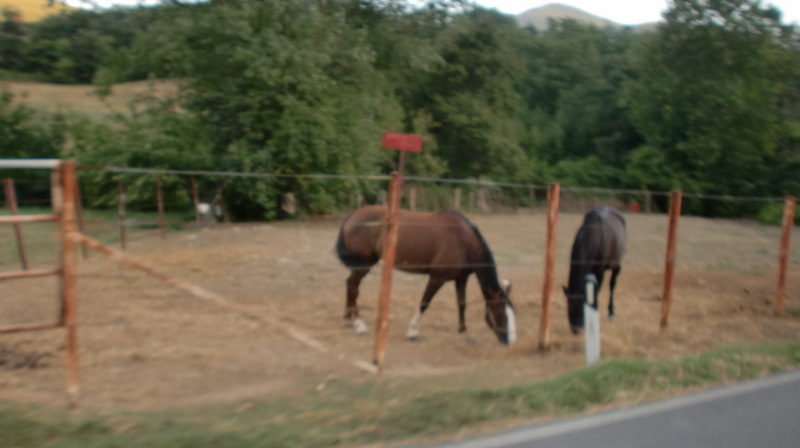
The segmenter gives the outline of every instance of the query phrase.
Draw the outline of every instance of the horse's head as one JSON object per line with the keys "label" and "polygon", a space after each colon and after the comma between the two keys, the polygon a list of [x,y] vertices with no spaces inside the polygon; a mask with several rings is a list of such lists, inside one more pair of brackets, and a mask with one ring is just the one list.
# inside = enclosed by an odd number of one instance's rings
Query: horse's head
{"label": "horse's head", "polygon": [[572,292],[564,285],[563,290],[566,296],[567,304],[568,320],[572,333],[577,335],[583,330],[584,324],[584,305],[586,301],[585,292],[580,291]]}
{"label": "horse's head", "polygon": [[510,299],[511,283],[504,279],[504,287],[496,291],[490,291],[486,304],[485,320],[497,337],[500,342],[506,345],[510,345],[516,341],[516,324],[514,307]]}

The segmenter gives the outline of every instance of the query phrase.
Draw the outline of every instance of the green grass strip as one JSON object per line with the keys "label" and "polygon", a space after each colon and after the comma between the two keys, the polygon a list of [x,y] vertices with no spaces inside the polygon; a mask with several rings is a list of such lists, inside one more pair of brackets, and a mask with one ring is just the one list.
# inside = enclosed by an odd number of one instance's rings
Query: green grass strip
{"label": "green grass strip", "polygon": [[40,409],[34,406],[0,403],[0,447],[216,447],[306,447],[355,446],[365,444],[444,437],[471,425],[570,415],[596,407],[651,400],[691,389],[754,378],[800,365],[800,341],[728,347],[696,356],[671,361],[611,360],[549,380],[493,389],[459,389],[419,395],[408,389],[384,387],[377,381],[356,386],[343,380],[331,382],[324,393],[310,393],[305,397],[293,399],[283,398],[249,403],[245,410],[242,403],[154,412],[109,413],[99,416],[82,413],[70,415]]}

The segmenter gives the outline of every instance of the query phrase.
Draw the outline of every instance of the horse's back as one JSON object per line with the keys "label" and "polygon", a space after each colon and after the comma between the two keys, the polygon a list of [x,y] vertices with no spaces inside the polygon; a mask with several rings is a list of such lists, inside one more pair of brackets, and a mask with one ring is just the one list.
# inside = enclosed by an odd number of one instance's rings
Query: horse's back
{"label": "horse's back", "polygon": [[452,211],[433,213],[423,213],[407,211],[401,211],[396,260],[399,269],[414,272],[429,272],[433,270],[444,271],[458,270],[471,262],[471,255],[480,247],[470,224],[462,214]]}
{"label": "horse's back", "polygon": [[[459,212],[424,213],[401,210],[399,216],[398,239],[396,257],[396,265],[398,269],[416,272],[430,272],[433,265],[445,269],[455,266],[461,266],[469,262],[470,254],[481,247],[471,225]],[[352,265],[345,259],[375,263],[382,255],[386,206],[366,206],[355,211],[343,224],[337,246],[340,259],[349,267]]]}
{"label": "horse's back", "polygon": [[626,247],[626,222],[624,216],[617,210],[607,206],[603,206],[589,211],[585,215],[583,224],[576,239],[576,249],[582,249],[583,255],[587,260],[597,263],[601,263],[608,268],[613,268],[619,266],[624,255]]}

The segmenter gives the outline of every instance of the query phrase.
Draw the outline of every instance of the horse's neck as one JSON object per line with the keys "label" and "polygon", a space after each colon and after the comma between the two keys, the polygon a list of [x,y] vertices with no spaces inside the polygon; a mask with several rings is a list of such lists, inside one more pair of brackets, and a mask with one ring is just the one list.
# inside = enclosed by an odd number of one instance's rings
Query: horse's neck
{"label": "horse's neck", "polygon": [[570,294],[578,294],[583,290],[586,274],[592,271],[589,264],[594,260],[588,260],[589,245],[591,242],[586,233],[585,228],[582,228],[579,233],[574,244],[570,259],[568,290]]}
{"label": "horse's neck", "polygon": [[475,273],[482,291],[486,299],[491,298],[489,292],[496,292],[501,289],[497,273],[496,268],[492,263],[490,265],[475,267]]}
{"label": "horse's neck", "polygon": [[585,265],[585,260],[572,260],[570,267],[569,275],[568,290],[570,294],[576,294],[582,292],[584,286],[585,276],[591,271],[586,263]]}

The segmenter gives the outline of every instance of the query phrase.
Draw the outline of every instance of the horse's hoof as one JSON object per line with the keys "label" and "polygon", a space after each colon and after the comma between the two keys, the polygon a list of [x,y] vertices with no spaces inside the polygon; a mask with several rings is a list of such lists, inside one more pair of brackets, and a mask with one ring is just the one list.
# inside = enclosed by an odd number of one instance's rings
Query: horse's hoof
{"label": "horse's hoof", "polygon": [[466,331],[466,327],[460,327],[458,330],[459,333],[465,333]]}
{"label": "horse's hoof", "polygon": [[366,324],[360,319],[358,319],[353,322],[353,326],[357,335],[364,335],[368,332]]}
{"label": "horse's hoof", "polygon": [[418,335],[408,335],[407,338],[410,341],[415,342],[419,340],[419,339]]}

